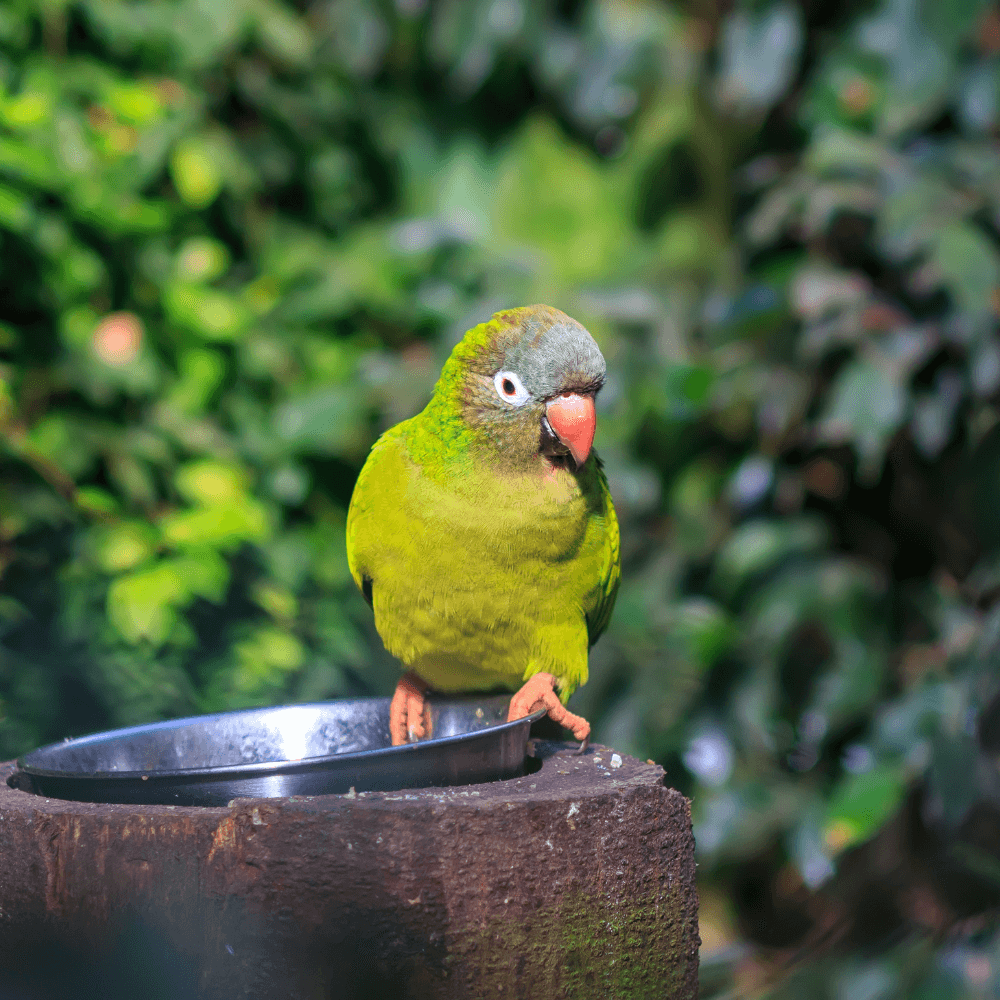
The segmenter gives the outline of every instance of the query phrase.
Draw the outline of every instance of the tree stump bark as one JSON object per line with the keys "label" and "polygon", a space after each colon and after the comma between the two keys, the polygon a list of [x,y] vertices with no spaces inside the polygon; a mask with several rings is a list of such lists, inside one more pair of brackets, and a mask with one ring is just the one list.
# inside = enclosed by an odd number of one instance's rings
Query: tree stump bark
{"label": "tree stump bark", "polygon": [[567,744],[533,741],[540,769],[519,779],[462,787],[280,799],[235,800],[228,808],[98,805],[41,798],[8,786],[12,765],[0,765],[0,987],[21,989],[27,997],[65,996],[58,967],[73,962],[72,996],[115,996],[231,998],[575,998],[694,998],[697,993],[697,908],[693,841],[688,800],[663,784],[663,770],[597,745],[578,758]]}

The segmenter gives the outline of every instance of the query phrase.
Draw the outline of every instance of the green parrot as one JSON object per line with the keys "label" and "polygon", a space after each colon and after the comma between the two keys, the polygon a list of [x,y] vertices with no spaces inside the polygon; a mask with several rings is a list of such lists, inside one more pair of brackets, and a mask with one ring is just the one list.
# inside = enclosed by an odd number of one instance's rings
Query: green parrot
{"label": "green parrot", "polygon": [[596,420],[594,398],[605,380],[606,364],[596,343],[583,326],[555,308],[537,305],[503,311],[466,333],[448,358],[425,410],[385,432],[374,445],[356,483],[347,518],[347,552],[351,574],[374,611],[376,627],[387,649],[406,666],[390,705],[390,733],[394,746],[425,735],[424,694],[430,688],[441,692],[514,690],[507,719],[521,718],[542,707],[586,746],[590,723],[565,709],[565,701],[588,677],[588,650],[608,625],[620,580],[619,528],[605,476],[592,446]]}

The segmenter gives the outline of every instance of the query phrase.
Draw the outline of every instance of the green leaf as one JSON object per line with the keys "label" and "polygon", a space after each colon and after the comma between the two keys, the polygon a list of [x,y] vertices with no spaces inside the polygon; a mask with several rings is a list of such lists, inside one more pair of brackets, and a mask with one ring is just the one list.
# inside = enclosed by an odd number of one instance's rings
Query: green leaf
{"label": "green leaf", "polygon": [[32,221],[34,214],[32,205],[29,199],[12,188],[0,184],[0,227],[16,233],[22,233],[26,231]]}
{"label": "green leaf", "polygon": [[[452,174],[441,199],[450,206],[453,217],[467,224],[471,235],[477,231],[483,204],[493,208],[489,222],[496,232],[524,248],[547,287],[574,285],[617,273],[630,246],[626,221],[631,215],[627,192],[616,173],[564,139],[548,120],[538,117],[526,126],[496,168],[495,180],[470,157],[469,173],[485,191],[485,199],[457,173]],[[690,229],[681,240],[670,243],[674,250],[686,248],[684,241],[692,236]],[[453,160],[454,171],[463,160]]]}
{"label": "green leaf", "polygon": [[198,413],[203,410],[225,377],[226,363],[223,357],[216,351],[199,349],[189,349],[181,354],[179,361],[180,377],[170,390],[168,398],[171,404],[179,410],[190,413]]}
{"label": "green leaf", "polygon": [[190,596],[184,582],[175,565],[162,563],[150,569],[128,574],[113,581],[108,591],[107,610],[110,621],[127,642],[138,643],[145,640],[155,645],[162,645],[168,638],[177,620],[175,608]]}
{"label": "green leaf", "polygon": [[248,493],[249,477],[240,467],[211,460],[202,460],[182,466],[176,473],[175,484],[179,493],[191,503],[196,505],[194,509],[171,512],[162,518],[160,525],[166,543],[182,548],[199,550],[215,548],[232,549],[244,541],[262,542],[270,536],[272,528],[270,515],[265,507]]}
{"label": "green leaf", "polygon": [[982,795],[979,777],[981,751],[974,736],[964,733],[940,733],[933,742],[933,754],[928,776],[928,785],[931,797],[927,806],[939,814],[944,823],[953,830],[967,818],[970,811]]}
{"label": "green leaf", "polygon": [[155,552],[157,540],[155,531],[146,522],[122,522],[117,524],[97,529],[92,545],[93,558],[96,564],[104,573],[115,574],[131,569],[149,559]]}
{"label": "green leaf", "polygon": [[314,45],[314,39],[306,24],[285,6],[272,0],[257,0],[250,8],[257,8],[256,30],[265,49],[283,63],[292,66],[301,66],[307,64]]}
{"label": "green leaf", "polygon": [[175,485],[179,493],[191,503],[206,506],[215,506],[237,504],[245,500],[249,484],[249,477],[241,467],[212,460],[203,460],[183,465],[175,475]]}
{"label": "green leaf", "polygon": [[203,209],[213,202],[222,189],[223,179],[222,174],[211,149],[198,139],[193,137],[184,140],[175,148],[170,161],[171,174],[176,190],[184,202],[194,209]]}
{"label": "green leaf", "polygon": [[225,559],[215,551],[208,549],[197,549],[181,557],[171,560],[169,564],[183,581],[187,592],[214,602],[220,601],[224,596],[230,577],[229,566]]}
{"label": "green leaf", "polygon": [[80,476],[90,468],[94,460],[93,453],[80,433],[80,425],[66,414],[57,412],[45,416],[35,424],[27,434],[26,439],[34,451],[52,460],[55,465],[75,477]]}
{"label": "green leaf", "polygon": [[976,228],[966,223],[957,222],[938,229],[934,245],[934,256],[943,276],[946,287],[955,298],[960,309],[979,319],[991,320],[996,310],[997,297],[1000,293],[1000,255],[995,244]]}
{"label": "green leaf", "polygon": [[[824,733],[835,732],[844,725],[864,717],[864,712],[876,704],[882,688],[886,664],[885,652],[873,642],[857,636],[854,628],[849,627],[844,634],[836,635],[831,661],[815,680],[813,693],[802,718],[811,718],[813,726],[821,722]],[[831,615],[834,625],[838,624],[836,616]]]}
{"label": "green leaf", "polygon": [[203,237],[193,237],[186,240],[179,249],[176,261],[178,275],[183,282],[207,282],[213,280],[223,274],[229,266],[230,254],[225,245],[220,241]]}
{"label": "green leaf", "polygon": [[112,494],[101,488],[89,486],[82,486],[76,490],[75,501],[78,508],[89,514],[102,515],[116,514],[119,509],[117,500]]}
{"label": "green leaf", "polygon": [[49,94],[39,91],[26,90],[21,93],[0,102],[0,120],[14,131],[26,131],[48,122],[52,112],[52,103]]}
{"label": "green leaf", "polygon": [[5,137],[0,137],[0,172],[15,179],[29,182],[35,185],[47,188],[59,188],[59,174],[48,155],[40,149],[28,143]]}
{"label": "green leaf", "polygon": [[732,533],[719,553],[715,568],[715,580],[724,593],[731,594],[753,577],[773,568],[782,561],[794,556],[819,551],[828,540],[828,533],[824,525],[817,519],[802,519],[794,521],[784,522],[766,520],[754,520],[742,525]]}
{"label": "green leaf", "polygon": [[831,389],[828,402],[818,428],[821,440],[831,444],[852,444],[858,452],[863,476],[874,477],[880,469],[885,449],[890,438],[907,418],[909,402],[905,388],[898,379],[888,374],[884,368],[865,359],[859,359],[848,364],[838,376]]}
{"label": "green leaf", "polygon": [[333,386],[315,391],[284,402],[274,411],[274,431],[279,439],[294,445],[312,447],[328,452],[336,452],[353,440],[362,400],[357,388],[350,386]]}
{"label": "green leaf", "polygon": [[166,642],[179,622],[178,611],[197,595],[216,602],[223,597],[229,578],[228,566],[218,553],[202,548],[179,558],[161,560],[151,567],[123,575],[114,580],[108,590],[107,607],[109,618],[123,638],[132,643],[147,641],[154,645],[161,645]]}
{"label": "green leaf", "polygon": [[237,503],[200,508],[166,515],[159,524],[165,541],[174,546],[201,549],[207,547],[234,548],[244,541],[262,542],[270,536],[272,530],[268,512],[259,502],[247,497]]}
{"label": "green leaf", "polygon": [[671,639],[681,644],[689,660],[703,670],[709,670],[735,643],[738,635],[734,622],[722,608],[710,601],[702,599],[689,599],[678,607],[676,620],[671,630]]}
{"label": "green leaf", "polygon": [[118,81],[107,91],[106,100],[110,108],[122,119],[140,125],[146,125],[158,119],[163,111],[163,104],[158,90],[150,82],[130,83]]}
{"label": "green leaf", "polygon": [[738,9],[724,21],[721,49],[721,64],[718,83],[722,101],[742,109],[762,110],[771,106],[783,93],[796,69],[803,42],[802,16],[798,8],[788,3],[776,3],[757,14]]}
{"label": "green leaf", "polygon": [[270,627],[256,629],[248,639],[236,644],[235,651],[245,668],[252,672],[276,668],[281,671],[289,671],[297,669],[304,659],[305,652],[301,644],[295,637],[284,631]]}
{"label": "green leaf", "polygon": [[884,765],[862,773],[845,775],[834,790],[829,802],[823,832],[824,842],[829,853],[836,855],[851,846],[869,839],[899,808],[907,791],[908,783],[904,774],[898,769]]}
{"label": "green leaf", "polygon": [[219,290],[182,283],[173,283],[166,291],[164,303],[171,317],[178,323],[209,341],[230,341],[240,336],[251,318],[247,308],[235,297]]}

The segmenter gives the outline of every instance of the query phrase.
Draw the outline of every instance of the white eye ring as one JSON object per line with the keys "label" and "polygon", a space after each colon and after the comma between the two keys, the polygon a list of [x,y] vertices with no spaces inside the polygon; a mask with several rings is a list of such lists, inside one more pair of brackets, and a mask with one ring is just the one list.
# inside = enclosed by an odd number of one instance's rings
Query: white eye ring
{"label": "white eye ring", "polygon": [[515,406],[523,406],[531,396],[523,385],[518,375],[511,371],[501,370],[494,375],[494,386],[501,399]]}

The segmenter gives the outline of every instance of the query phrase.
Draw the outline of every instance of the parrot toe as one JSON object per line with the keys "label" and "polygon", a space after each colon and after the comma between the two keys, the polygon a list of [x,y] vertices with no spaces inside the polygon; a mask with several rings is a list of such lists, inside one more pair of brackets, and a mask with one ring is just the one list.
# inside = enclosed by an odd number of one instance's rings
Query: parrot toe
{"label": "parrot toe", "polygon": [[415,674],[410,672],[403,675],[398,682],[390,704],[390,737],[393,746],[400,746],[424,737],[429,730],[429,721],[426,717],[425,693],[428,685]]}
{"label": "parrot toe", "polygon": [[582,741],[577,753],[583,753],[586,749],[589,741],[590,725],[587,720],[568,711],[562,704],[555,690],[556,679],[552,674],[541,672],[532,675],[512,698],[508,713],[508,721],[513,721],[526,716],[543,707],[553,721],[572,731],[575,738]]}

